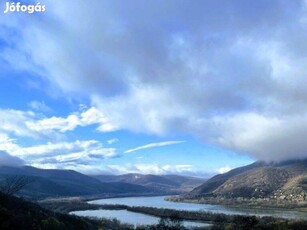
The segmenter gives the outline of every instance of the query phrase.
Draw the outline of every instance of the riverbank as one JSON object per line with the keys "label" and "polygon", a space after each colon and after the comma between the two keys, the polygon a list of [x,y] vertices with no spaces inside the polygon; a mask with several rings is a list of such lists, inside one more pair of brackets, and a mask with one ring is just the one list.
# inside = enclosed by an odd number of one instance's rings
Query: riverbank
{"label": "riverbank", "polygon": [[200,204],[221,205],[233,208],[246,208],[261,209],[266,208],[264,209],[281,210],[289,210],[307,212],[307,202],[294,203],[292,202],[276,200],[264,199],[252,199],[240,198],[232,199],[220,197],[203,197],[196,199],[189,199],[183,198],[179,196],[168,196],[164,199],[171,202],[185,203]]}
{"label": "riverbank", "polygon": [[44,202],[48,203],[53,202],[62,202],[81,201],[88,202],[90,201],[102,199],[118,198],[137,197],[158,197],[162,196],[173,197],[178,196],[181,194],[173,193],[162,194],[152,193],[144,193],[142,194],[130,193],[128,194],[103,194],[84,196],[79,196],[59,197],[53,197],[42,199],[36,200],[30,199],[28,200],[34,201],[40,203],[44,203]]}

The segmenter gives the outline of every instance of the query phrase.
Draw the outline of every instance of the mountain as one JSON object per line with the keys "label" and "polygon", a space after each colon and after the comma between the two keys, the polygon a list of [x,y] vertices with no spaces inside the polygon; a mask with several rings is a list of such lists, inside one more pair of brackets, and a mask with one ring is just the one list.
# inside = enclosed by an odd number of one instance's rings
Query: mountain
{"label": "mountain", "polygon": [[303,160],[299,161],[290,161],[279,163],[272,163],[256,162],[250,165],[234,169],[224,174],[220,174],[213,177],[201,185],[190,192],[182,196],[185,199],[202,199],[204,202],[209,201],[217,202],[226,199],[248,200],[269,201],[284,202],[307,205],[307,160]]}
{"label": "mountain", "polygon": [[93,177],[103,182],[122,182],[138,185],[144,186],[149,189],[157,192],[168,193],[180,193],[189,191],[203,183],[206,179],[193,177],[174,175],[156,175],[146,174],[148,175],[140,174],[124,174],[122,175],[97,175]]}
{"label": "mountain", "polygon": [[143,186],[139,185],[122,182],[114,182],[104,183],[92,177],[70,170],[41,169],[27,166],[23,167],[16,167],[0,166],[0,180],[8,177],[17,175],[20,176],[26,176],[33,182],[28,184],[22,191],[22,195],[31,197],[40,198],[54,196],[75,196],[96,195],[133,194],[140,194],[153,193],[153,191]]}

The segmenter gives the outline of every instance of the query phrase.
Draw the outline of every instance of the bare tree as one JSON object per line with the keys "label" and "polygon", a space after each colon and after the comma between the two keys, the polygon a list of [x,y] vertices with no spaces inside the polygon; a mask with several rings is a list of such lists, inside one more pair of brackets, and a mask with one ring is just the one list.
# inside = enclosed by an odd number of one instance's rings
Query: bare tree
{"label": "bare tree", "polygon": [[5,178],[1,184],[0,187],[0,191],[5,194],[8,195],[13,195],[17,193],[27,185],[33,182],[34,180],[31,178],[27,176],[23,176],[15,175],[14,176],[10,176]]}

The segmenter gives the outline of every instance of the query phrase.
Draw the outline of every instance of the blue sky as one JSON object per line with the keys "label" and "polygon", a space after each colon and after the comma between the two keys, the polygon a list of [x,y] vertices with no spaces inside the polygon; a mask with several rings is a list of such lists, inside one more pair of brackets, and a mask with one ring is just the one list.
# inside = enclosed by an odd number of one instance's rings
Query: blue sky
{"label": "blue sky", "polygon": [[226,1],[136,1],[76,1],[44,0],[47,11],[30,14],[19,12],[10,12],[4,15],[5,2],[1,2],[0,25],[0,152],[0,164],[25,164],[43,168],[59,168],[72,169],[87,173],[113,173],[118,174],[132,172],[162,174],[178,174],[206,176],[224,172],[232,168],[248,164],[256,160],[275,161],[307,158],[307,145],[304,138],[307,134],[307,75],[305,66],[307,61],[307,1],[248,1],[244,0]]}

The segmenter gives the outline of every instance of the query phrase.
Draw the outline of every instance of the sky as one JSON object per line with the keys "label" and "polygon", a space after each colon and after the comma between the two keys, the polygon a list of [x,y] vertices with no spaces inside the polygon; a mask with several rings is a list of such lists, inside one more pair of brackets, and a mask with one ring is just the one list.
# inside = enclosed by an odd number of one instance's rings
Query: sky
{"label": "sky", "polygon": [[[268,162],[307,158],[307,152],[307,1],[299,0],[198,0],[149,0],[113,1],[59,0],[41,0],[41,5],[46,5],[46,11],[29,14],[25,12],[9,12],[5,14],[6,1],[0,2],[0,165],[29,165],[42,168],[72,169],[89,174],[114,174],[131,173],[176,174],[200,176],[207,176],[219,173],[260,160]],[[24,5],[35,4],[38,1],[20,1]]]}

